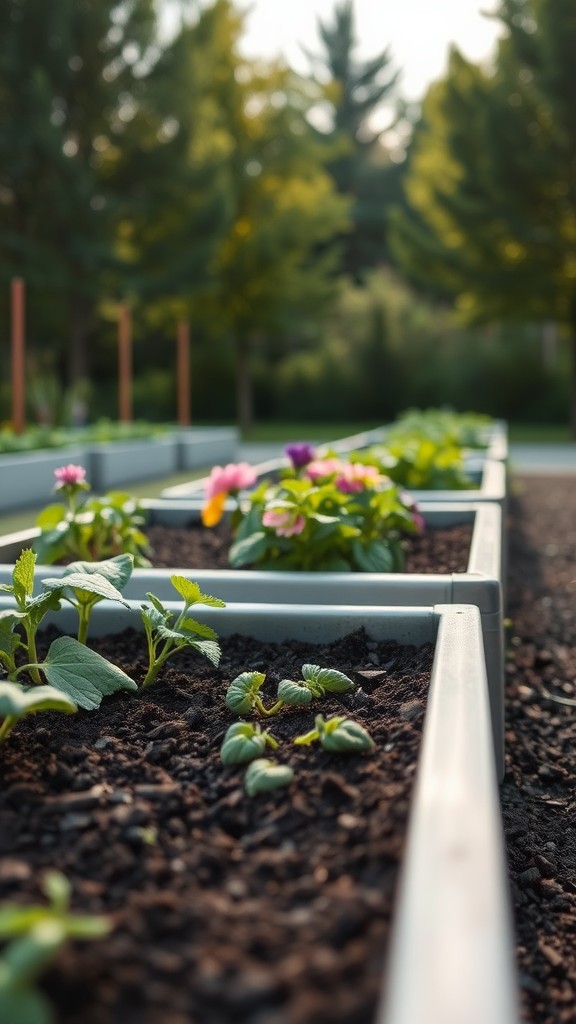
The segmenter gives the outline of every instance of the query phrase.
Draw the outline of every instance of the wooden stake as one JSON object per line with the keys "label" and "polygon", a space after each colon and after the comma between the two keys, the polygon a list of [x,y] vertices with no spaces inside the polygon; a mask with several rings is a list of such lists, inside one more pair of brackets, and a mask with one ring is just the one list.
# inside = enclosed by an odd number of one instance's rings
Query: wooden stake
{"label": "wooden stake", "polygon": [[132,422],[132,328],[130,311],[124,303],[120,308],[118,327],[118,383],[119,405],[119,422]]}
{"label": "wooden stake", "polygon": [[177,335],[177,398],[178,420],[179,425],[183,427],[190,425],[190,342],[189,325],[187,321],[179,321]]}
{"label": "wooden stake", "polygon": [[12,396],[12,422],[14,431],[19,434],[23,433],[26,427],[25,416],[25,322],[24,281],[20,278],[13,278],[11,282],[11,374]]}

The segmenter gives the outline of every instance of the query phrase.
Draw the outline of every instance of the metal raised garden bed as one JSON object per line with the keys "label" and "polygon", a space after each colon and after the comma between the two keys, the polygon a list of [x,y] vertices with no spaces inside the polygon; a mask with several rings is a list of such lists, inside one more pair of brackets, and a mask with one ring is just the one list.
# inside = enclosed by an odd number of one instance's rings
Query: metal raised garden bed
{"label": "metal raised garden bed", "polygon": [[[400,607],[318,606],[313,609],[291,605],[243,603],[220,609],[197,607],[194,615],[215,628],[222,639],[236,632],[264,641],[296,639],[318,642],[342,637],[362,626],[373,640],[390,640],[417,645],[435,643],[431,683],[409,817],[407,846],[395,903],[390,944],[376,1024],[515,1024],[519,1021],[511,919],[494,760],[480,612],[476,606],[454,604],[431,607]],[[92,635],[121,632],[127,625],[141,627],[138,601],[128,610],[105,601],[94,609],[91,628]],[[74,630],[74,615],[70,608],[50,617],[62,629]],[[0,607],[11,606],[8,598],[0,598]]]}
{"label": "metal raised garden bed", "polygon": [[[420,508],[427,525],[439,527],[460,523],[472,523],[472,539],[466,572],[451,574],[290,572],[286,571],[183,568],[175,565],[173,569],[135,569],[124,593],[128,599],[143,600],[149,590],[164,601],[175,597],[169,576],[176,571],[196,580],[203,591],[229,602],[306,605],[430,606],[436,604],[475,604],[480,611],[487,669],[498,776],[502,778],[504,767],[504,639],[502,583],[503,573],[500,507],[492,504],[423,503]],[[181,526],[199,518],[201,502],[165,501],[160,499],[141,502],[148,523]],[[30,547],[39,531],[32,529],[0,537],[0,583],[10,582],[13,564],[23,547]],[[63,571],[59,566],[37,566],[37,581]]]}

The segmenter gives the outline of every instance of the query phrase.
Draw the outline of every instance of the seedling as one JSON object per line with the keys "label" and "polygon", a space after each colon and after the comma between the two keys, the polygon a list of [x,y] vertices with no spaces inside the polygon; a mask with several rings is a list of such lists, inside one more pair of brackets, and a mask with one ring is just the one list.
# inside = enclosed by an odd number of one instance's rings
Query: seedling
{"label": "seedling", "polygon": [[326,750],[337,753],[358,752],[375,750],[375,744],[367,730],[358,723],[343,716],[333,716],[326,719],[320,714],[315,717],[315,728],[307,733],[295,738],[294,743],[300,745],[309,745],[318,740]]}
{"label": "seedling", "polygon": [[[63,579],[50,580],[39,596],[33,597],[36,554],[26,548],[15,563],[11,585],[0,585],[0,590],[8,592],[14,597],[17,609],[0,611],[0,660],[7,670],[9,681],[16,682],[24,672],[35,685],[42,685],[42,674],[50,685],[67,695],[82,709],[91,710],[99,707],[102,697],[121,689],[134,690],[137,685],[124,672],[74,638],[63,636],[53,641],[43,663],[38,660],[36,636],[39,625],[48,611],[57,611],[67,584]],[[72,575],[78,585],[75,590],[78,601],[78,591],[87,592],[86,604],[95,596],[98,601],[104,596],[125,603],[121,595],[102,574],[84,572]],[[16,664],[16,654],[24,655],[25,664]],[[18,626],[23,627],[24,635],[15,631]]]}
{"label": "seedling", "polygon": [[167,609],[155,595],[146,593],[153,607],[142,605],[142,617],[147,638],[148,654],[148,668],[142,687],[146,688],[154,683],[160,670],[167,660],[184,648],[191,647],[209,659],[214,665],[218,665],[221,653],[217,633],[210,627],[188,616],[188,611],[193,605],[200,604],[216,608],[226,606],[224,601],[202,593],[197,584],[179,575],[171,575],[171,583],[184,601],[184,607],[178,616]]}
{"label": "seedling", "polygon": [[252,723],[238,722],[233,724],[228,728],[221,747],[221,760],[225,766],[246,763],[253,760],[263,754],[267,746],[277,750],[279,744],[267,730],[262,730],[259,725],[253,725]]}
{"label": "seedling", "polygon": [[36,686],[29,690],[25,689],[17,683],[2,681],[0,685],[0,742],[4,741],[21,719],[27,715],[43,711],[54,710],[69,714],[78,711],[77,705],[67,696],[54,687],[46,685]]}
{"label": "seedling", "polygon": [[112,928],[111,920],[102,916],[75,915],[70,912],[70,886],[64,875],[52,870],[44,876],[43,889],[49,901],[48,905],[0,907],[0,941],[5,941],[6,945],[0,957],[0,1021],[12,1024],[51,1024],[56,1021],[46,997],[36,988],[36,980],[54,960],[67,941],[73,939],[89,940],[103,938]]}
{"label": "seedling", "polygon": [[245,775],[245,787],[249,796],[253,796],[259,793],[266,792],[289,785],[294,777],[294,771],[288,766],[279,764],[269,759],[263,758],[258,758],[249,765]]}
{"label": "seedling", "polygon": [[354,688],[354,683],[345,674],[333,669],[324,668],[311,664],[305,664],[302,668],[302,680],[282,680],[278,685],[276,702],[267,709],[263,702],[260,691],[266,677],[264,673],[255,671],[242,673],[233,680],[227,689],[226,702],[229,709],[237,714],[245,714],[254,709],[266,717],[277,714],[284,705],[293,706],[304,706],[310,704],[313,698],[323,698],[327,692],[345,692]]}

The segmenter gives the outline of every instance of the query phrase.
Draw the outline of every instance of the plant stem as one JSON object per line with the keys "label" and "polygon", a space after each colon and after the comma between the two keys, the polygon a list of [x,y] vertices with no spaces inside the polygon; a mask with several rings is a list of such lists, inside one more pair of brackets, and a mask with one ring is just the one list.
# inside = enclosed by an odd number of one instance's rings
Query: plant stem
{"label": "plant stem", "polygon": [[26,619],[23,624],[25,629],[27,641],[27,654],[30,662],[29,666],[29,673],[32,680],[36,685],[41,685],[42,680],[38,671],[38,658],[36,644],[35,629]]}
{"label": "plant stem", "polygon": [[0,743],[4,741],[13,729],[17,722],[17,718],[14,716],[7,716],[0,727]]}

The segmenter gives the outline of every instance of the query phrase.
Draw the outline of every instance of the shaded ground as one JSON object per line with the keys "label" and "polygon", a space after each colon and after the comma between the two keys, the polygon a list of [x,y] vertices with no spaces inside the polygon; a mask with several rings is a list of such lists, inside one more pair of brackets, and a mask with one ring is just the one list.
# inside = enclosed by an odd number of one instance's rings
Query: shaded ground
{"label": "shaded ground", "polygon": [[576,476],[550,476],[517,476],[510,505],[508,613],[511,621],[507,667],[507,768],[502,797],[518,943],[518,955],[524,1019],[532,1024],[562,1024],[576,1021],[576,797],[574,779],[576,752],[576,708],[560,702],[576,699]]}

